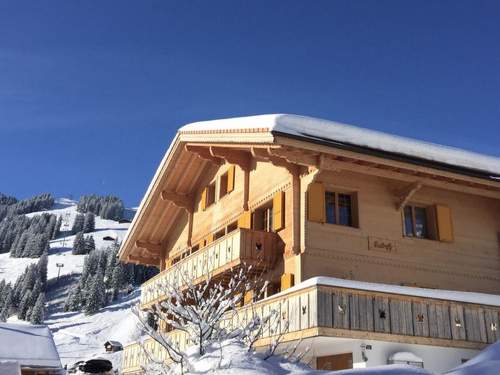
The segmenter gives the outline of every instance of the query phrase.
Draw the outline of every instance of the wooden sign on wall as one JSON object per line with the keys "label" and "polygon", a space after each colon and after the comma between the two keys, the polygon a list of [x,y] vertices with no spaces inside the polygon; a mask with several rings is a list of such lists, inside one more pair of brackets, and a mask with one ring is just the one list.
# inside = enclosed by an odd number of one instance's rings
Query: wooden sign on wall
{"label": "wooden sign on wall", "polygon": [[370,250],[390,253],[395,252],[397,251],[396,242],[392,240],[378,237],[369,236],[368,239],[368,249]]}

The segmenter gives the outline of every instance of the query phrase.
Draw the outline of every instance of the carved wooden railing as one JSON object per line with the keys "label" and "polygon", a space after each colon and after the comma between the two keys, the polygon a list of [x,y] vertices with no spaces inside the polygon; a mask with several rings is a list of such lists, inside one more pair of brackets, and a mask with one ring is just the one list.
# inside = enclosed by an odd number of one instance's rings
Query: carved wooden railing
{"label": "carved wooden railing", "polygon": [[[264,316],[274,309],[278,315],[279,323],[266,327],[258,344],[266,344],[272,337],[282,334],[284,342],[319,336],[344,337],[413,343],[417,344],[480,349],[486,345],[500,340],[500,307],[431,298],[322,285],[315,285],[302,288],[296,287],[245,307],[230,321],[225,321],[224,325],[237,326],[255,314]],[[138,372],[147,362],[147,357],[139,344],[132,344],[125,347],[123,355],[123,372],[128,373]],[[160,346],[150,339],[146,344],[149,350],[166,359],[166,355]],[[177,330],[169,333],[181,347],[186,347],[186,336]]]}
{"label": "carved wooden railing", "polygon": [[252,267],[255,271],[272,268],[278,256],[279,238],[275,233],[245,229],[238,229],[218,239],[203,248],[181,260],[177,263],[146,282],[141,287],[141,308],[146,308],[156,301],[160,300],[165,297],[163,285],[167,284],[180,287],[188,281],[196,283],[205,279],[208,275],[215,277],[234,267],[244,264]]}

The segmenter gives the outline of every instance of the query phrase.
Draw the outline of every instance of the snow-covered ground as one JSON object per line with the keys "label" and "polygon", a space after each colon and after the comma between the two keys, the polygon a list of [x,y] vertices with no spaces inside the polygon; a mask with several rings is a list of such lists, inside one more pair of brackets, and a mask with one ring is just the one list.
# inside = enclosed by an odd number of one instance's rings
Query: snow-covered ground
{"label": "snow-covered ground", "polygon": [[62,364],[72,364],[79,360],[98,356],[108,358],[116,368],[120,365],[123,352],[119,352],[107,355],[104,350],[104,343],[109,340],[115,340],[124,344],[134,341],[139,338],[139,331],[136,318],[132,311],[132,307],[139,301],[140,294],[138,288],[129,295],[121,298],[114,303],[102,309],[91,317],[82,313],[68,312],[57,312],[50,315],[45,322],[51,329],[60,355]]}
{"label": "snow-covered ground", "polygon": [[[48,269],[48,279],[57,278],[58,270],[57,264],[64,264],[61,268],[60,274],[65,275],[82,272],[84,255],[75,255],[71,254],[74,237],[70,232],[75,218],[77,214],[76,208],[77,202],[64,198],[56,199],[56,203],[52,209],[28,214],[27,216],[32,216],[39,215],[45,212],[64,217],[61,229],[62,237],[50,242],[50,247]],[[85,235],[93,235],[96,245],[96,249],[104,249],[113,243],[113,241],[105,241],[104,238],[108,236],[122,241],[127,231],[130,224],[125,222],[121,224],[115,221],[103,219],[96,215],[95,226],[95,231]],[[23,273],[27,265],[32,263],[36,263],[39,259],[21,258],[10,258],[9,253],[0,254],[0,280],[4,279],[8,282],[14,283],[18,276]],[[131,210],[127,210],[126,214],[131,215]]]}
{"label": "snow-covered ground", "polygon": [[[106,355],[103,344],[109,340],[114,340],[124,343],[134,341],[138,332],[135,319],[131,307],[138,302],[140,293],[138,288],[127,296],[123,296],[117,301],[91,316],[74,312],[63,312],[63,305],[69,291],[76,283],[82,270],[85,255],[75,255],[71,254],[74,237],[70,232],[77,213],[76,208],[77,202],[65,198],[57,200],[52,209],[28,214],[27,216],[39,215],[45,212],[64,217],[61,229],[62,236],[50,243],[48,270],[49,290],[47,294],[48,312],[45,322],[52,331],[62,363],[70,365],[79,360],[97,356],[105,357],[111,360],[116,368],[120,366],[122,352]],[[109,236],[122,241],[130,224],[125,222],[121,224],[112,220],[106,220],[96,216],[95,225],[95,231],[87,234],[93,236],[96,244],[96,249],[106,249],[114,241],[105,241],[104,237]],[[36,263],[39,259],[19,258],[10,258],[8,254],[0,254],[0,278],[13,283],[30,263]],[[126,218],[131,220],[135,210],[129,208],[125,213]],[[55,283],[58,273],[57,263],[65,265],[61,269],[59,282]],[[12,316],[8,321],[18,323],[29,324]]]}

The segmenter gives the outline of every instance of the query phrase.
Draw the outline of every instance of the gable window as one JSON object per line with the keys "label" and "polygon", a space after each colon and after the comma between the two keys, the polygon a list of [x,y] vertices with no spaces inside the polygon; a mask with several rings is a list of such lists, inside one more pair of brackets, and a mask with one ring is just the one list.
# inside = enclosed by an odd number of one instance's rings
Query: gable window
{"label": "gable window", "polygon": [[427,208],[413,205],[408,205],[404,207],[404,235],[408,237],[426,238],[430,238],[429,225],[429,221],[428,219],[429,213]]}
{"label": "gable window", "polygon": [[332,224],[337,224],[347,226],[354,226],[353,213],[353,198],[351,194],[333,192],[327,191],[325,194],[325,222]]}

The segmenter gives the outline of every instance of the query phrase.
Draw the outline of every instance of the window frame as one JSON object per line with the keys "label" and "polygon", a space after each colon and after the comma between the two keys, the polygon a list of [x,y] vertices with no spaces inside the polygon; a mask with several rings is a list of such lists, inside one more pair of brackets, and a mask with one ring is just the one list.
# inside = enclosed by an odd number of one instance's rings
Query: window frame
{"label": "window frame", "polygon": [[228,191],[229,183],[229,170],[226,171],[226,172],[219,176],[219,189],[218,200],[220,200],[226,196],[231,192]]}
{"label": "window frame", "polygon": [[[342,227],[355,228],[359,228],[359,219],[355,219],[358,217],[358,212],[354,212],[357,210],[357,203],[355,202],[358,198],[357,196],[357,192],[352,192],[339,189],[325,187],[325,193],[324,201],[325,211],[324,217],[325,223]],[[341,213],[339,202],[340,201],[339,196],[344,195],[349,197],[350,201],[349,208],[349,224],[340,223],[340,211]],[[328,211],[327,207],[328,203],[327,194],[333,194],[334,198],[334,218],[335,222],[328,221]]]}
{"label": "window frame", "polygon": [[[205,209],[209,207],[217,202],[216,195],[217,195],[216,186],[216,182],[214,181],[206,186],[207,190],[206,197]],[[208,199],[212,196],[212,200]]]}
{"label": "window frame", "polygon": [[[406,238],[424,240],[437,240],[434,238],[433,231],[431,226],[435,225],[432,221],[429,210],[431,210],[433,206],[420,203],[411,202],[404,205],[401,210],[402,214],[402,225],[403,237]],[[415,210],[416,208],[424,210],[425,226],[425,236],[417,236],[417,223]],[[406,228],[406,211],[407,207],[411,209],[411,216],[412,234],[408,235]]]}

